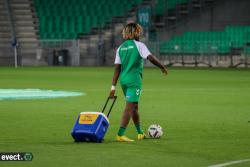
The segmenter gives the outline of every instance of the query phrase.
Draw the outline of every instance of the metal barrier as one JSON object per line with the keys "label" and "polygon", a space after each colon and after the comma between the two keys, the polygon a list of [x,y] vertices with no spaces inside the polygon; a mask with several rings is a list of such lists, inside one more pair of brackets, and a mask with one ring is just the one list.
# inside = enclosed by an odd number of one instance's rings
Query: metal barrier
{"label": "metal barrier", "polygon": [[191,51],[186,48],[188,44],[187,45],[183,44],[180,45],[176,44],[171,47],[173,48],[168,48],[168,51],[161,51],[161,41],[155,41],[153,42],[148,42],[148,45],[152,52],[162,60],[166,65],[171,66],[197,66],[220,67],[237,67],[239,66],[244,67],[248,67],[250,63],[249,57],[250,55],[250,45],[246,45],[242,48],[236,48],[230,47],[226,50],[219,45],[219,43],[215,45],[210,42],[197,42],[191,49]]}

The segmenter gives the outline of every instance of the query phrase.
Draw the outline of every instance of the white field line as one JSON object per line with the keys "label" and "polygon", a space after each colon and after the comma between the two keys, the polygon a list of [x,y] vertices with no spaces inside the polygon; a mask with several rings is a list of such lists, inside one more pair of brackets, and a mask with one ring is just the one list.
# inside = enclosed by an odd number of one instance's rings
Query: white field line
{"label": "white field line", "polygon": [[207,167],[223,167],[231,165],[236,164],[242,163],[250,161],[250,159],[246,159],[244,160],[240,160],[227,162],[222,164],[217,164],[209,166]]}

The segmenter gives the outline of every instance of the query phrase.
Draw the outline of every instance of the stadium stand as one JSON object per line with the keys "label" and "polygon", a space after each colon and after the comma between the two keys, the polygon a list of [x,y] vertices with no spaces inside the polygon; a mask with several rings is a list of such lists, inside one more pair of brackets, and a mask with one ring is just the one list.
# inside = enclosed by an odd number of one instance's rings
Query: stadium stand
{"label": "stadium stand", "polygon": [[[58,50],[68,50],[68,54],[70,62],[66,65],[109,65],[113,63],[112,59],[116,48],[122,41],[120,34],[122,28],[125,23],[129,21],[134,21],[139,18],[139,13],[147,11],[140,9],[148,8],[150,20],[147,28],[145,25],[145,34],[141,40],[146,43],[154,54],[168,61],[176,59],[181,59],[190,63],[191,57],[206,57],[205,60],[210,55],[221,58],[224,56],[227,62],[234,52],[239,56],[245,53],[250,54],[250,29],[248,25],[248,16],[244,14],[245,17],[232,17],[237,9],[233,9],[227,10],[226,5],[238,4],[240,9],[244,9],[242,13],[246,13],[247,9],[243,8],[248,2],[246,1],[242,2],[219,0],[128,0],[22,0],[1,0],[0,5],[0,64],[7,65],[13,64],[14,60],[14,50],[11,46],[15,38],[18,44],[17,49],[19,65],[50,65],[48,57],[52,57]],[[224,11],[228,14],[226,15],[220,11]],[[217,61],[216,57],[213,62]]]}
{"label": "stadium stand", "polygon": [[157,0],[155,6],[154,10],[156,15],[162,15],[168,10],[176,8],[177,4],[187,3],[189,1],[187,0]]}
{"label": "stadium stand", "polygon": [[8,16],[8,12],[6,8],[6,5],[4,1],[0,1],[0,57],[1,59],[0,64],[13,64],[13,59],[11,47],[11,30],[9,21]]}
{"label": "stadium stand", "polygon": [[36,54],[38,46],[39,46],[38,41],[38,37],[37,26],[36,28],[37,21],[34,14],[33,5],[33,1],[27,0],[11,0],[10,3],[12,11],[14,28],[15,28],[15,33],[18,43],[18,51],[20,60],[23,65],[33,65],[37,63],[33,60],[35,59],[36,61]]}
{"label": "stadium stand", "polygon": [[32,1],[28,0],[13,0],[9,1],[5,0],[0,0],[0,13],[1,11],[0,20],[0,65],[7,65],[14,64],[14,45],[17,45],[18,61],[17,59],[18,64],[27,65],[35,65],[36,52],[38,47],[38,43],[36,26],[36,22],[32,8]]}
{"label": "stadium stand", "polygon": [[172,37],[169,41],[165,41],[161,43],[161,45],[160,50],[161,54],[180,54],[178,53],[187,54],[200,54],[201,52],[206,53],[210,53],[216,51],[216,53],[224,55],[230,53],[230,49],[233,48],[243,49],[246,44],[250,42],[250,26],[227,26],[224,31],[204,32],[187,32],[182,35]]}
{"label": "stadium stand", "polygon": [[38,18],[40,23],[39,25],[40,39],[76,39],[80,35],[89,34],[93,28],[103,28],[106,23],[110,22],[112,18],[124,15],[134,5],[140,4],[143,0],[130,0],[126,1],[120,0],[111,1],[107,0],[87,0],[83,1],[77,0],[34,0]]}

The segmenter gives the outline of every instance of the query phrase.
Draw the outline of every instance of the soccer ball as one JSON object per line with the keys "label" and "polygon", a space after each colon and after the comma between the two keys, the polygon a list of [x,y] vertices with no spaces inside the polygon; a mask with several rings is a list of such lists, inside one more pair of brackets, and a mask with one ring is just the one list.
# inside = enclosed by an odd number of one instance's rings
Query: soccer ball
{"label": "soccer ball", "polygon": [[161,126],[157,124],[152,124],[154,125],[150,125],[148,129],[148,135],[152,138],[159,138],[163,135],[163,131]]}

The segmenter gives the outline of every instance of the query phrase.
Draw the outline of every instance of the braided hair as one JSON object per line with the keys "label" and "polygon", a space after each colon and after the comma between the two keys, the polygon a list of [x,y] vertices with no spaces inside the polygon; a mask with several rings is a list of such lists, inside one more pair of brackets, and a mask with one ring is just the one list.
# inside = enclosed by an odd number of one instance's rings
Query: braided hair
{"label": "braided hair", "polygon": [[124,39],[126,40],[130,39],[134,39],[138,41],[139,41],[139,38],[142,32],[142,28],[139,24],[135,23],[130,23],[128,24],[123,28],[122,33]]}

